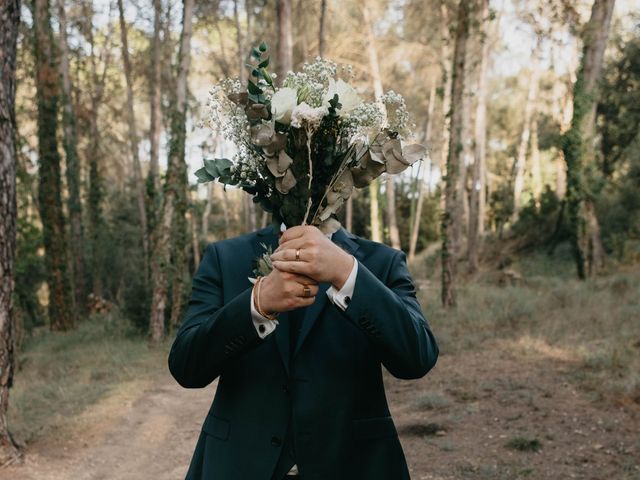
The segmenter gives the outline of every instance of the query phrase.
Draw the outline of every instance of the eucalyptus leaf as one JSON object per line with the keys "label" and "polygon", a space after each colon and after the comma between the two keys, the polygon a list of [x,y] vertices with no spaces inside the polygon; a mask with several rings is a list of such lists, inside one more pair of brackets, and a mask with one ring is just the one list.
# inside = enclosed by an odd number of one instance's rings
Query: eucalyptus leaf
{"label": "eucalyptus leaf", "polygon": [[406,162],[410,165],[416,162],[425,158],[427,154],[427,149],[424,145],[418,144],[411,144],[403,147],[403,155]]}
{"label": "eucalyptus leaf", "polygon": [[210,159],[205,159],[204,162],[204,167],[207,173],[214,178],[216,178],[220,176],[220,172],[217,166],[217,163],[215,159],[214,160]]}
{"label": "eucalyptus leaf", "polygon": [[208,173],[204,167],[202,167],[195,172],[195,174],[198,180],[198,183],[206,183],[215,180],[215,177],[213,177]]}
{"label": "eucalyptus leaf", "polygon": [[249,94],[259,95],[263,93],[263,90],[257,86],[257,85],[250,81],[248,81],[247,85]]}
{"label": "eucalyptus leaf", "polygon": [[286,194],[296,185],[297,181],[294,175],[291,170],[292,169],[287,169],[283,177],[277,178],[275,184],[277,190],[282,194]]}

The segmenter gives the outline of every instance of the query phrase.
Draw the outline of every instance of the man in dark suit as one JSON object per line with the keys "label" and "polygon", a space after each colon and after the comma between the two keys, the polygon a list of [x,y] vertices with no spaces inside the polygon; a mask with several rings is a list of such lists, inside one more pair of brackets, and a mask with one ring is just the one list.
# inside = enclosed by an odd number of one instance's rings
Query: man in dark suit
{"label": "man in dark suit", "polygon": [[[401,445],[386,401],[381,365],[399,379],[421,379],[436,363],[439,348],[418,302],[403,252],[353,235],[342,228],[329,237],[310,225],[287,229],[280,237],[273,227],[208,245],[194,279],[188,309],[169,354],[169,371],[184,388],[203,388],[218,378],[217,391],[199,436],[186,478],[190,480],[282,480],[286,478],[305,480],[404,480],[410,478]],[[274,270],[254,288],[249,280],[255,259],[264,253],[264,244],[276,249],[272,257]]]}

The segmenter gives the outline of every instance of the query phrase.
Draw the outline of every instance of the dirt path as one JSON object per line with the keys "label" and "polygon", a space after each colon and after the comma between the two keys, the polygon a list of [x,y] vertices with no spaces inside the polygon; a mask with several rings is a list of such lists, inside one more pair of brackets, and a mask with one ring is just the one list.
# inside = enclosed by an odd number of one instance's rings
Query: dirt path
{"label": "dirt path", "polygon": [[73,432],[57,432],[29,446],[25,464],[0,471],[0,479],[41,480],[172,480],[184,478],[197,436],[214,394],[216,382],[203,390],[188,390],[181,388],[167,373],[144,391],[129,389],[98,405],[74,423]]}
{"label": "dirt path", "polygon": [[[609,480],[640,479],[640,412],[632,407],[599,406],[590,401],[568,381],[566,361],[488,349],[480,352],[452,356],[442,355],[435,370],[421,381],[403,382],[388,377],[387,392],[414,480],[485,479],[605,479]],[[183,478],[201,424],[214,392],[215,384],[204,390],[182,390],[167,374],[144,391],[117,396],[95,407],[73,426],[73,432],[58,432],[31,444],[25,464],[0,471],[0,478],[27,480],[107,479],[138,480],[174,480]]]}

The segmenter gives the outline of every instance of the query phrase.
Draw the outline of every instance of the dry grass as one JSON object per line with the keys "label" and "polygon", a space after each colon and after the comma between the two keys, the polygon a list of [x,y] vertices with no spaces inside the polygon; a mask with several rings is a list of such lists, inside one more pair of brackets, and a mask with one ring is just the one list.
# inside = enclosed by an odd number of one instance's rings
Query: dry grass
{"label": "dry grass", "polygon": [[[570,260],[562,251],[552,258],[544,254],[534,254],[521,258],[510,267],[523,274],[517,285],[500,286],[496,272],[486,271],[459,287],[457,309],[444,310],[440,304],[437,271],[432,268],[433,276],[417,284],[428,286],[419,292],[419,298],[445,354],[479,348],[501,348],[572,364],[573,377],[598,398],[613,396],[618,399],[640,403],[640,270],[633,270],[585,281],[575,280]],[[434,260],[421,258],[412,267],[413,271],[425,272],[425,266],[434,266]]]}
{"label": "dry grass", "polygon": [[85,409],[114,395],[120,394],[135,384],[139,387],[153,379],[166,365],[166,348],[150,349],[145,339],[128,331],[125,321],[115,314],[107,316],[95,316],[81,323],[77,329],[69,332],[52,334],[45,330],[35,332],[24,344],[18,360],[18,369],[10,396],[9,422],[12,430],[20,440],[27,442],[54,428],[68,425],[69,419],[79,419]]}

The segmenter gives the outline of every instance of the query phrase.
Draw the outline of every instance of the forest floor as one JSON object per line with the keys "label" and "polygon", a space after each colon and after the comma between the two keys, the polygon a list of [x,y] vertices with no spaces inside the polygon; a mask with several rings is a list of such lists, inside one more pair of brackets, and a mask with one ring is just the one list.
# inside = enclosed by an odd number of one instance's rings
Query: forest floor
{"label": "forest floor", "polygon": [[[435,479],[640,479],[640,409],[637,405],[595,401],[572,382],[573,361],[565,359],[562,351],[534,342],[516,344],[495,340],[484,342],[484,347],[467,353],[442,354],[435,369],[423,379],[415,381],[399,381],[386,374],[385,379],[391,408],[414,480]],[[166,371],[159,369],[140,389],[128,384],[93,404],[79,415],[70,426],[55,428],[29,443],[25,463],[0,470],[0,478],[27,480],[82,480],[86,479],[171,480],[183,478],[203,420],[215,390],[215,383],[204,390],[186,390],[179,387]]]}
{"label": "forest floor", "polygon": [[[561,251],[554,256],[534,254],[519,258],[510,268],[520,273],[518,280],[505,282],[498,270],[488,269],[459,288],[457,309],[443,309],[438,302],[437,271],[424,258],[412,264],[420,301],[438,340],[441,355],[435,368],[424,379],[402,382],[385,373],[387,395],[413,480],[510,479],[554,480],[579,479],[600,480],[640,480],[640,269],[632,268],[584,282],[573,279],[571,267],[561,263],[571,256]],[[9,423],[17,438],[26,445],[24,462],[0,470],[0,480],[178,480],[184,477],[202,424],[215,392],[215,383],[203,390],[184,390],[169,376],[166,360],[171,338],[160,348],[149,348],[145,338],[130,331],[130,322],[117,312],[104,316],[93,316],[68,333],[51,334],[44,325],[23,343],[10,399]]]}

